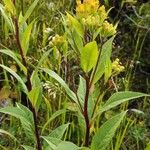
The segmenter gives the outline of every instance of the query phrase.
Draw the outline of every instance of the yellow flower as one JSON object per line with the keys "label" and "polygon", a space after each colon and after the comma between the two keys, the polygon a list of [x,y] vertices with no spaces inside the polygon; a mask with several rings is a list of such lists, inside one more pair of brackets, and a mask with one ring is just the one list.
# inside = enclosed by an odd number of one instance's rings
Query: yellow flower
{"label": "yellow flower", "polygon": [[81,18],[85,17],[85,18],[89,15],[96,13],[98,9],[99,5],[99,4],[98,0],[84,0],[84,2],[82,5],[81,2],[78,0],[77,0],[76,13],[79,18]]}
{"label": "yellow flower", "polygon": [[114,35],[116,32],[116,28],[111,24],[107,21],[104,21],[104,22],[101,27],[101,31],[100,32],[101,36],[104,36],[105,37]]}
{"label": "yellow flower", "polygon": [[98,0],[84,0],[83,5],[80,0],[77,0],[76,13],[77,18],[81,20],[83,24],[89,26],[93,26],[100,27],[104,21],[106,18],[107,20],[107,13],[104,6],[101,6],[101,8]]}
{"label": "yellow flower", "polygon": [[120,63],[120,61],[117,57],[114,62],[113,60],[112,67],[112,69],[114,74],[117,74],[124,71],[125,67],[121,65],[123,64]]}
{"label": "yellow flower", "polygon": [[101,25],[106,18],[107,20],[107,13],[105,9],[104,5],[100,7],[99,6],[98,12],[100,23]]}
{"label": "yellow flower", "polygon": [[50,40],[50,45],[53,46],[57,46],[57,47],[62,45],[65,41],[65,38],[64,37],[57,34],[52,38],[51,42]]}

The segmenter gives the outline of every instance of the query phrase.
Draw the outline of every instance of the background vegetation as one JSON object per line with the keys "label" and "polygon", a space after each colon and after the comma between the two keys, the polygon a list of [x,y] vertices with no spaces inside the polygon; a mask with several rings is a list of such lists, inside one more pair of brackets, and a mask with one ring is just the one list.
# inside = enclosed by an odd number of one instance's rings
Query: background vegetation
{"label": "background vegetation", "polygon": [[77,149],[89,150],[150,150],[150,118],[149,111],[150,73],[149,37],[150,21],[150,3],[147,1],[125,0],[115,1],[104,0],[99,2],[92,0],[84,0],[82,4],[87,6],[84,8],[79,0],[56,0],[2,0],[0,3],[0,86],[0,149],[9,150],[31,150],[35,149],[42,150],[79,150]]}

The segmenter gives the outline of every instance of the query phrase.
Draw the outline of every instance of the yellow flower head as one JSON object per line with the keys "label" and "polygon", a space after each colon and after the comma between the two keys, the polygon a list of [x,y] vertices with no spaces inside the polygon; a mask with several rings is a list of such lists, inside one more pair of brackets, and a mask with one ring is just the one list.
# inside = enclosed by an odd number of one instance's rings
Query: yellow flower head
{"label": "yellow flower head", "polygon": [[117,74],[124,71],[125,67],[121,64],[119,59],[117,57],[114,62],[113,60],[112,67],[112,69],[115,74]]}
{"label": "yellow flower head", "polygon": [[95,13],[95,11],[96,13],[99,7],[99,3],[98,0],[84,0],[84,1],[83,5],[80,0],[77,0],[76,12],[78,17],[87,17],[87,16]]}
{"label": "yellow flower head", "polygon": [[51,46],[60,46],[65,42],[65,38],[64,37],[57,34],[52,38],[52,39],[50,43]]}
{"label": "yellow flower head", "polygon": [[101,31],[100,32],[101,36],[104,36],[105,37],[114,35],[116,32],[116,28],[111,24],[107,21],[104,21],[101,27]]}
{"label": "yellow flower head", "polygon": [[83,5],[80,0],[77,0],[76,12],[77,18],[81,19],[84,24],[84,25],[91,26],[95,26],[100,27],[104,21],[106,18],[107,20],[107,13],[104,6],[100,6],[99,1],[100,0],[84,0]]}

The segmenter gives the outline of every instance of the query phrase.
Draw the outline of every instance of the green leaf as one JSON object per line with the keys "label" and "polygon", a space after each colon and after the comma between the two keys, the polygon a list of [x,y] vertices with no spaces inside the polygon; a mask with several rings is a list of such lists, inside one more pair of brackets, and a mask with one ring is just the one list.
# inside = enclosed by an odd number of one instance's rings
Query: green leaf
{"label": "green leaf", "polygon": [[59,110],[52,114],[52,115],[47,121],[44,125],[42,129],[42,133],[41,131],[42,135],[48,125],[49,124],[51,124],[49,123],[55,119],[55,118],[64,113],[66,113],[66,109],[63,109]]}
{"label": "green leaf", "polygon": [[[69,35],[68,36],[72,37],[68,40],[73,40],[73,44],[75,49],[76,49],[76,47],[79,52],[83,47],[83,41],[81,36],[79,36],[79,34],[75,31],[74,31]],[[70,31],[69,30],[69,32],[70,32]]]}
{"label": "green leaf", "polygon": [[63,136],[65,132],[68,127],[69,123],[68,124],[64,124],[60,126],[54,130],[47,136],[42,136],[43,139],[48,143],[50,148],[48,149],[54,149],[55,150],[57,146],[61,143],[61,139]]}
{"label": "green leaf", "polygon": [[98,49],[96,41],[92,41],[94,42],[91,42],[87,44],[82,48],[81,53],[81,66],[84,72],[86,72],[86,73],[90,71],[95,65],[97,60],[98,54]]}
{"label": "green leaf", "polygon": [[16,107],[13,107],[11,106],[0,109],[0,112],[3,113],[8,114],[17,118],[20,119],[21,123],[22,123],[22,127],[24,128],[26,134],[30,139],[34,140],[34,124],[32,112],[26,107],[18,103],[16,103]]}
{"label": "green leaf", "polygon": [[98,130],[94,136],[92,140],[91,149],[92,150],[106,150],[112,139],[115,133],[121,122],[125,116],[127,111],[126,111],[124,112],[123,112],[113,117],[104,123]]}
{"label": "green leaf", "polygon": [[24,16],[23,22],[25,22],[30,16],[37,5],[37,4],[39,0],[35,0],[28,9]]}
{"label": "green leaf", "polygon": [[[78,88],[77,93],[81,106],[83,107],[85,99],[86,89],[86,83],[85,79],[81,76],[80,75],[80,79]],[[89,117],[91,117],[93,110],[94,105],[94,101],[92,95],[90,95],[88,99],[88,113]]]}
{"label": "green leaf", "polygon": [[26,67],[22,64],[15,54],[15,53],[8,49],[0,49],[0,53],[6,54],[7,55],[14,59],[19,66],[22,71],[23,71],[25,75],[27,75],[27,71]]}
{"label": "green leaf", "polygon": [[36,102],[34,104],[37,111],[38,111],[42,101],[42,95],[43,93],[42,84],[37,72],[36,73],[36,68],[35,71],[34,70],[31,76],[32,89],[37,89],[37,93],[38,91],[37,95],[38,93],[37,97],[35,97],[34,101]]}
{"label": "green leaf", "polygon": [[21,40],[21,44],[24,54],[25,55],[26,55],[28,50],[30,37],[31,35],[32,27],[35,21],[33,20],[26,28],[23,34],[22,35]]}
{"label": "green leaf", "polygon": [[15,77],[21,85],[24,92],[27,93],[28,93],[28,90],[26,86],[20,76],[17,74],[12,70],[6,66],[0,64],[0,68],[1,67],[7,71]]}
{"label": "green leaf", "polygon": [[56,150],[79,150],[80,148],[76,145],[70,142],[67,142],[63,141],[57,146]]}
{"label": "green leaf", "polygon": [[[98,65],[97,70],[95,74],[93,82],[96,83],[102,76],[105,72],[106,72],[106,73],[110,71],[110,66],[109,68],[110,64],[109,66],[110,60],[112,49],[112,45],[114,38],[114,36],[112,37],[107,41],[103,44],[101,52],[101,54]],[[108,74],[107,73],[106,77],[109,75],[110,77],[110,73]]]}
{"label": "green leaf", "polygon": [[65,124],[64,124],[58,127],[50,133],[47,137],[51,137],[55,138],[60,139],[62,138],[65,132],[69,125],[69,123]]}
{"label": "green leaf", "polygon": [[5,5],[5,7],[14,17],[16,14],[16,9],[12,1],[13,0],[3,0]]}
{"label": "green leaf", "polygon": [[73,30],[74,28],[76,32],[83,38],[84,31],[81,23],[74,17],[68,13],[67,14],[67,18],[69,22],[71,25],[70,25]]}
{"label": "green leaf", "polygon": [[124,102],[135,99],[141,97],[146,96],[150,96],[150,95],[145,94],[137,92],[125,91],[123,92],[118,92],[113,94],[106,102],[102,107],[100,111],[100,113],[101,113],[115,107]]}
{"label": "green leaf", "polygon": [[86,83],[85,79],[81,76],[80,77],[79,86],[78,87],[77,94],[80,102],[83,107],[84,101],[86,90]]}
{"label": "green leaf", "polygon": [[53,71],[49,69],[45,68],[41,68],[41,70],[42,70],[47,73],[47,74],[53,78],[58,82],[61,84],[61,85],[65,90],[69,97],[77,103],[78,103],[74,92],[72,91],[71,90],[62,78],[57,74]]}
{"label": "green leaf", "polygon": [[37,73],[37,72],[39,68],[43,63],[48,56],[49,56],[50,52],[52,52],[53,49],[51,49],[45,52],[44,53],[38,62],[37,66],[36,67],[34,72],[36,72],[33,74]]}
{"label": "green leaf", "polygon": [[36,107],[37,101],[39,97],[40,89],[40,87],[36,87],[32,88],[32,90],[28,93],[28,97],[34,107]]}
{"label": "green leaf", "polygon": [[4,9],[3,5],[0,4],[0,10],[2,14],[2,15],[4,18],[7,25],[11,32],[12,30],[13,34],[15,32],[15,28],[11,17],[5,13],[7,12],[4,11]]}
{"label": "green leaf", "polygon": [[61,144],[62,140],[56,138],[44,136],[41,137],[47,142],[49,146],[47,147],[46,145],[46,149],[48,150],[52,150],[50,149],[54,150],[56,149],[56,148],[59,144],[60,142]]}
{"label": "green leaf", "polygon": [[2,129],[0,129],[0,134],[4,134],[8,136],[15,141],[17,141],[17,139],[10,133],[9,132]]}
{"label": "green leaf", "polygon": [[32,146],[22,145],[22,147],[26,150],[35,150],[35,148],[31,147]]}
{"label": "green leaf", "polygon": [[105,72],[105,78],[104,76],[105,84],[107,82],[111,75],[112,71],[112,67],[110,58],[109,57],[106,61]]}

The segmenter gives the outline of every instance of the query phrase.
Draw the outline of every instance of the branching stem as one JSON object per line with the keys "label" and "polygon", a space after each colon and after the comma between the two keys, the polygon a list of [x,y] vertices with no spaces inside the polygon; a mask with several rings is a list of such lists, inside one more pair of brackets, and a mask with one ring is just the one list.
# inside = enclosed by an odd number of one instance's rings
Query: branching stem
{"label": "branching stem", "polygon": [[[30,74],[28,68],[27,62],[24,54],[23,49],[21,45],[19,33],[19,25],[18,20],[16,16],[14,16],[13,19],[14,19],[15,29],[15,35],[16,41],[19,51],[19,52],[21,56],[23,65],[27,68],[27,87],[28,91],[31,91],[32,90],[32,86],[30,78]],[[37,115],[35,107],[30,103],[32,102],[27,102],[29,103],[29,107],[33,114],[34,124],[35,131],[36,143],[37,150],[42,150],[41,142],[40,140],[40,136],[38,130],[38,126]],[[13,4],[16,5],[16,1],[14,0],[13,0]]]}

